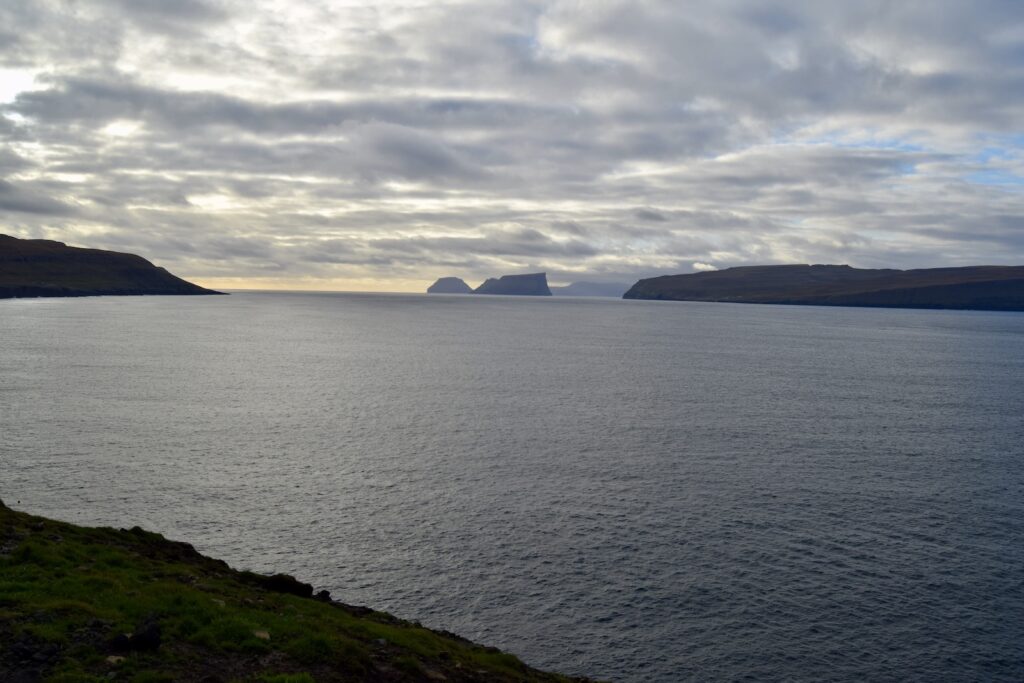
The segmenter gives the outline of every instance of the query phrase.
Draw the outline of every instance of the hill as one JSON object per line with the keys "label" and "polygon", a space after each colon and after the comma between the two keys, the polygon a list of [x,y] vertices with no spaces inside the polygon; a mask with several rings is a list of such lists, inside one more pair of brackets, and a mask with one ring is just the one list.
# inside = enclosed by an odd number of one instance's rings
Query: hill
{"label": "hill", "polygon": [[783,304],[1024,311],[1024,266],[981,266],[908,270],[876,269],[858,269],[845,265],[782,265],[739,267],[718,271],[666,276],[640,280],[625,294],[623,298],[692,301]]}
{"label": "hill", "polygon": [[224,562],[201,555],[190,546],[140,529],[85,528],[13,511],[0,503],[0,681],[104,681],[109,679],[141,681],[261,681],[265,683],[310,683],[314,681],[383,682],[413,681],[566,683],[579,680],[530,669],[513,656],[379,612],[331,600],[325,591],[314,594],[313,587],[284,574],[269,576],[233,570]]}
{"label": "hill", "polygon": [[114,295],[202,295],[219,293],[188,282],[136,255],[103,250],[72,247],[60,242],[47,240],[24,240],[0,234],[0,298]]}

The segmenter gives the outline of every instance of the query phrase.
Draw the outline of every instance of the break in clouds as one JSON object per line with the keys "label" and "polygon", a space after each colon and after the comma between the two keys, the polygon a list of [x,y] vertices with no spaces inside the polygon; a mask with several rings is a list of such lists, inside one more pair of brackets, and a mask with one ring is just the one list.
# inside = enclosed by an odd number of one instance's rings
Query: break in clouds
{"label": "break in clouds", "polygon": [[419,288],[440,275],[460,275],[471,281],[500,273],[546,270],[554,282],[588,279],[618,280],[752,263],[808,262],[901,267],[1024,262],[1024,4],[1016,0],[601,2],[260,2],[225,0],[6,0],[0,7],[0,232],[140,253],[178,273],[209,284],[325,288]]}

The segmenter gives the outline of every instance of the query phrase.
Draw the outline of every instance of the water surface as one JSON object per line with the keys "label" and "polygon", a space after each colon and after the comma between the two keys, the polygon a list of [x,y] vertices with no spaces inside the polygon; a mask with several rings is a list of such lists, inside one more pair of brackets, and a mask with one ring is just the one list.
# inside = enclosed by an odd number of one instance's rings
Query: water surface
{"label": "water surface", "polygon": [[621,681],[742,680],[1021,680],[1024,671],[1024,314],[497,297],[238,293],[228,297],[159,297],[0,301],[0,497],[25,510],[85,524],[149,527],[245,569],[291,572],[351,603],[367,604],[512,651],[536,666]]}

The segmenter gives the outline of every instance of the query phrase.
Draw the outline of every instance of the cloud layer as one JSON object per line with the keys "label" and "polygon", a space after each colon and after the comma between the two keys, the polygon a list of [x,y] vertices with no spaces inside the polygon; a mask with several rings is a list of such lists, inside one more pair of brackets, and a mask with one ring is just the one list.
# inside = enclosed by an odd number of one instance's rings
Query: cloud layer
{"label": "cloud layer", "polygon": [[474,277],[546,269],[554,281],[617,280],[751,263],[828,262],[870,267],[1024,262],[1024,5],[1016,0],[865,2],[738,0],[708,2],[244,2],[232,0],[11,0],[0,10],[0,231],[141,253],[185,276],[213,285],[417,290],[439,275]]}

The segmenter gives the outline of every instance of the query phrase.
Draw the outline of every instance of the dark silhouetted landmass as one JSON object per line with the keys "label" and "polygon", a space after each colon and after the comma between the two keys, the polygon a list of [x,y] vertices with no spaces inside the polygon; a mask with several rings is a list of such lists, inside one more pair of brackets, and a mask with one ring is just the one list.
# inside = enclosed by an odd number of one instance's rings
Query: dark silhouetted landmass
{"label": "dark silhouetted landmass", "polygon": [[740,267],[718,271],[666,276],[640,280],[625,294],[623,298],[718,302],[912,308],[1024,311],[1024,266],[981,266],[911,270],[857,269],[844,265],[785,265]]}
{"label": "dark silhouetted landmass", "polygon": [[349,682],[557,682],[585,681],[534,670],[509,654],[367,608],[336,602],[329,594],[282,573],[270,576],[234,570],[223,562],[203,556],[191,546],[139,529],[86,528],[13,511],[0,503],[0,681],[262,681],[274,683]]}
{"label": "dark silhouetted landmass", "polygon": [[546,273],[533,273],[535,274],[507,275],[498,278],[489,278],[473,291],[479,294],[538,296],[551,296],[552,294],[547,284]]}
{"label": "dark silhouetted landmass", "polygon": [[102,250],[70,247],[60,242],[45,240],[24,240],[0,234],[0,298],[93,296],[100,295],[202,295],[219,293],[188,282],[136,255]]}
{"label": "dark silhouetted landmass", "polygon": [[427,289],[427,293],[434,294],[468,294],[473,292],[469,285],[460,278],[456,277],[443,277],[439,279]]}
{"label": "dark silhouetted landmass", "polygon": [[549,287],[554,296],[612,297],[619,298],[631,287],[626,283],[602,282],[581,281],[572,283],[570,285],[559,287]]}

